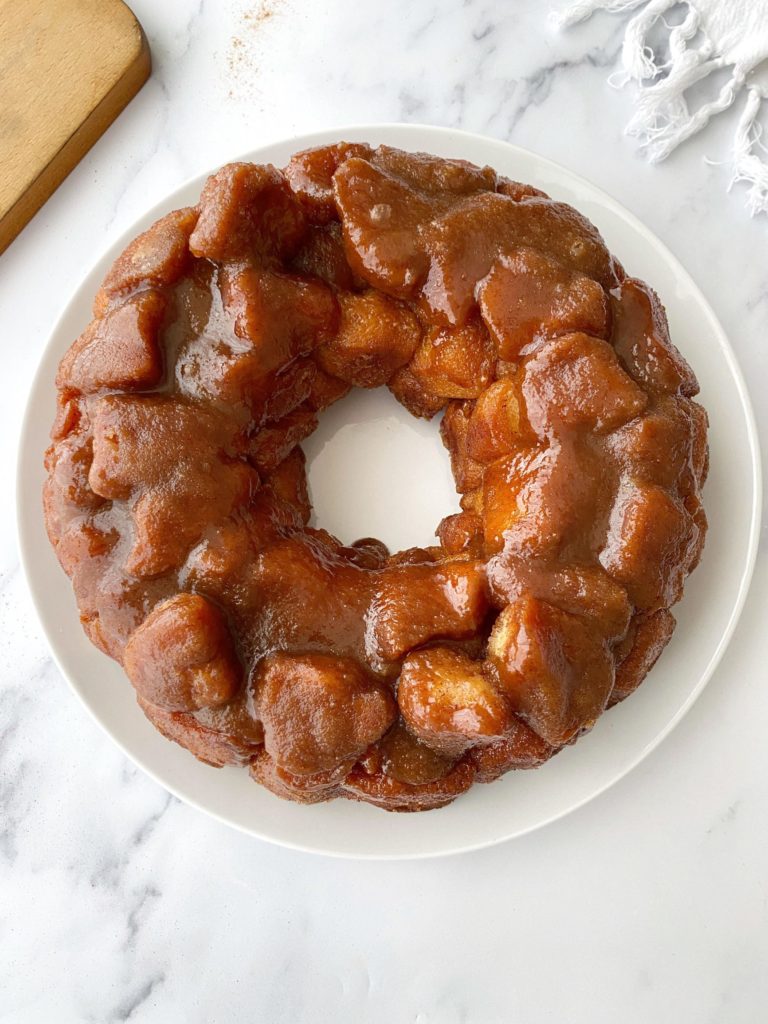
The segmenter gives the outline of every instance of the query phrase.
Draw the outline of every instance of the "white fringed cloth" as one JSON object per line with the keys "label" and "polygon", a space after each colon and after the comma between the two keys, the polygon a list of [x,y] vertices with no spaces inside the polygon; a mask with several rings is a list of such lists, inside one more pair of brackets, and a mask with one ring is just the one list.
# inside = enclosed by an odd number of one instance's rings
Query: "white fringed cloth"
{"label": "white fringed cloth", "polygon": [[[623,69],[617,84],[633,81],[639,85],[637,108],[627,127],[627,134],[637,138],[651,161],[662,161],[683,141],[703,128],[713,116],[727,109],[744,93],[744,104],[734,139],[733,170],[730,186],[739,181],[748,184],[747,203],[751,214],[768,211],[768,150],[761,141],[760,113],[768,104],[768,0],[657,0],[576,0],[554,17],[562,28],[580,22],[599,10],[615,13],[637,11],[627,25],[622,54]],[[691,112],[686,97],[686,91],[720,69],[730,69],[730,76],[715,98]],[[648,41],[659,21],[668,35],[668,57],[659,63]],[[663,17],[674,8],[685,9],[683,22],[669,26]]]}

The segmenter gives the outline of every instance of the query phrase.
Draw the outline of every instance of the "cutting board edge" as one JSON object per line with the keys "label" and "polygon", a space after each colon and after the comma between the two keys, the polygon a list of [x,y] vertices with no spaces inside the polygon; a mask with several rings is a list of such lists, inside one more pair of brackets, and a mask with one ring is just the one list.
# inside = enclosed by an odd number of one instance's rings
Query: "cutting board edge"
{"label": "cutting board edge", "polygon": [[148,79],[151,69],[151,54],[147,38],[141,25],[130,11],[136,33],[136,49],[135,56],[122,75],[104,95],[87,116],[51,158],[27,189],[0,219],[0,256],[4,252],[26,224],[30,221],[56,189],[103,134]]}

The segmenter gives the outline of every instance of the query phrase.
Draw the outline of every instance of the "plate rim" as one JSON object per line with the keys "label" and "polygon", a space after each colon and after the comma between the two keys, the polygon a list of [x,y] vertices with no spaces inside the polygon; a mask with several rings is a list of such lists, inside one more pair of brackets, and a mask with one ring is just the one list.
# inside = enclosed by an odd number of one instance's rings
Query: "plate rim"
{"label": "plate rim", "polygon": [[[214,168],[191,174],[137,217],[91,261],[60,308],[40,350],[37,366],[31,379],[16,446],[15,494],[17,542],[24,578],[52,660],[89,716],[130,761],[177,799],[242,834],[291,850],[346,860],[387,861],[423,860],[451,856],[496,846],[548,826],[585,806],[622,780],[670,735],[704,690],[726,652],[746,602],[755,567],[759,543],[763,496],[760,442],[754,412],[745,380],[728,336],[704,293],[676,255],[631,211],[606,190],[562,164],[525,147],[489,135],[441,126],[418,123],[383,122],[366,124],[346,124],[262,141],[259,145],[223,161]],[[395,131],[416,139],[426,134],[484,145],[491,144],[532,159],[590,190],[605,207],[619,215],[632,229],[664,255],[678,279],[689,285],[718,338],[739,397],[747,434],[752,501],[745,554],[737,595],[708,664],[680,707],[637,754],[584,797],[542,819],[504,835],[446,847],[413,852],[359,852],[303,843],[248,827],[179,790],[148,765],[103,722],[61,662],[57,643],[45,623],[39,593],[43,584],[32,566],[32,526],[25,523],[25,455],[34,417],[33,398],[44,383],[45,358],[84,283],[114,250],[118,252],[136,235],[136,225],[168,211],[171,198],[232,160],[252,161],[261,152],[277,145],[296,145],[297,150],[336,141],[349,134],[376,136],[381,131],[387,133]]]}

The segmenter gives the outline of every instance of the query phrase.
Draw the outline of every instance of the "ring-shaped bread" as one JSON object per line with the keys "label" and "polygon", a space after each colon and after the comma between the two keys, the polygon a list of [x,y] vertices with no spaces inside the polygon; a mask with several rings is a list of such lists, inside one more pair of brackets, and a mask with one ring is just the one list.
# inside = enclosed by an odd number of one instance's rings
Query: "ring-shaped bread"
{"label": "ring-shaped bread", "polygon": [[[285,169],[237,162],[209,177],[197,206],[169,213],[129,245],[108,273],[94,304],[94,319],[62,359],[57,378],[59,408],[46,458],[45,515],[51,541],[73,584],[84,628],[92,642],[124,666],[146,715],[161,732],[212,765],[242,764],[273,793],[302,803],[344,797],[395,810],[420,810],[447,804],[475,782],[490,782],[511,769],[536,767],[590,728],[604,709],[636,689],[673,633],[671,610],[701,553],[707,524],[699,495],[707,472],[707,423],[694,374],[670,340],[664,309],[652,289],[623,273],[594,227],[572,208],[484,167],[381,147],[342,143],[296,154]],[[462,507],[437,525],[438,546],[393,553],[373,538],[348,545],[311,526],[301,441],[316,428],[321,411],[352,388],[385,386],[415,416],[442,416],[441,434],[450,456]]]}

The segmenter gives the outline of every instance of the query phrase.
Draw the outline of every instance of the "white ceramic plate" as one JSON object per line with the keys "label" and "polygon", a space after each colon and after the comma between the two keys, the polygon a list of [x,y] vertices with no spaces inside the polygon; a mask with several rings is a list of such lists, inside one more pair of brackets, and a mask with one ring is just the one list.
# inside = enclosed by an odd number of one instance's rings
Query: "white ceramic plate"
{"label": "white ceramic plate", "polygon": [[[650,677],[632,698],[603,716],[591,734],[537,771],[512,773],[491,786],[476,786],[447,808],[420,814],[389,814],[369,806],[340,800],[310,807],[283,802],[252,782],[244,769],[212,770],[154,731],[136,705],[132,689],[119,666],[97,651],[82,633],[71,588],[47,541],[41,512],[42,458],[54,412],[54,374],[60,356],[88,322],[92,298],[109,265],[130,239],[167,211],[196,202],[204,177],[189,181],[139,220],[94,266],[68,304],[50,339],[33,386],[21,437],[18,488],[20,542],[29,584],[56,661],[85,706],[131,759],[176,796],[245,832],[290,847],[340,856],[393,858],[426,857],[482,847],[531,831],[579,807],[622,777],[665,737],[697,698],[722,655],[743,604],[755,557],[760,494],[756,433],[743,382],[728,341],[707,302],[677,260],[639,221],[603,192],[555,163],[503,142],[445,129],[407,125],[343,128],[288,140],[245,154],[244,159],[282,164],[297,150],[345,138],[464,158],[533,184],[577,207],[599,227],[608,245],[630,272],[653,283],[667,307],[674,340],[693,366],[701,384],[701,400],[710,414],[711,471],[704,498],[711,526],[702,563],[690,579],[683,602],[675,609],[679,629]],[[439,518],[458,507],[436,425],[414,421],[385,391],[366,394],[356,392],[323,415],[319,429],[306,446],[318,522],[349,541],[361,535],[378,535],[395,548],[429,542]]]}

